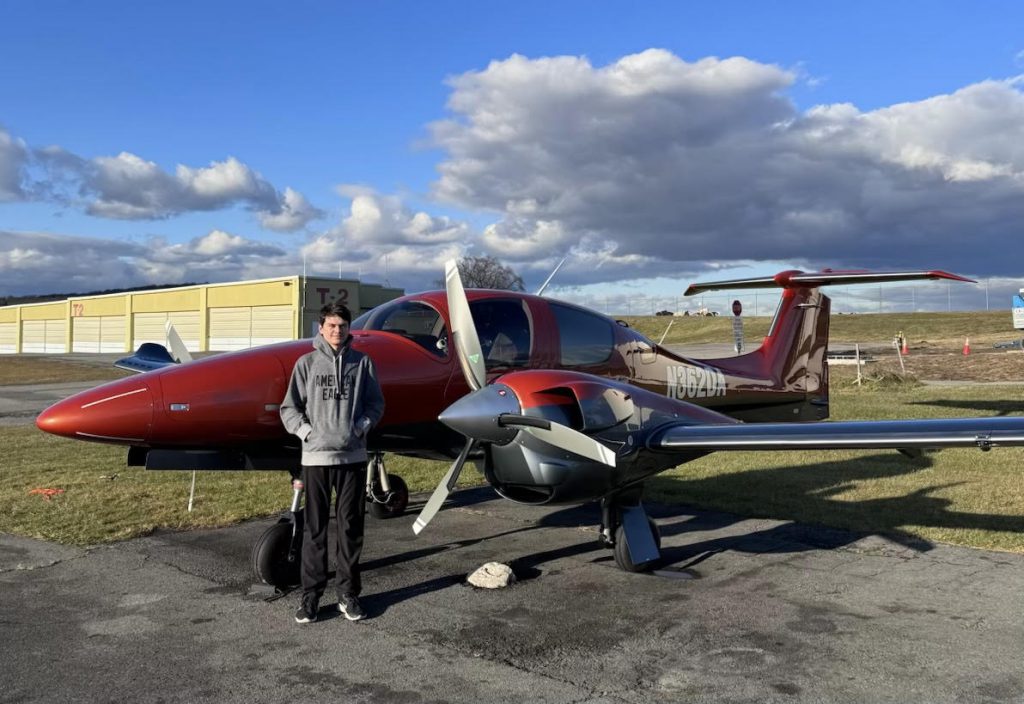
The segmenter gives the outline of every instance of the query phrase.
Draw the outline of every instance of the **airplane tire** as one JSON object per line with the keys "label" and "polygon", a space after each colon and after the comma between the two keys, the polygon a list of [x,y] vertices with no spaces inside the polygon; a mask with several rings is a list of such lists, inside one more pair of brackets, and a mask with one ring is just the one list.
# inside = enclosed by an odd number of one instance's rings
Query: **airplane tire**
{"label": "airplane tire", "polygon": [[383,519],[396,517],[402,515],[408,506],[409,498],[409,492],[406,484],[400,476],[388,473],[388,478],[391,492],[387,502],[381,503],[370,499],[370,512],[375,518]]}
{"label": "airplane tire", "polygon": [[[653,566],[655,561],[651,561],[635,565],[630,556],[623,526],[620,525],[616,530],[615,536],[614,557],[616,565],[622,570],[633,573],[645,572],[650,570]],[[648,517],[648,521],[651,527],[654,537],[656,545],[660,551],[661,543],[661,537],[659,528],[654,520]]]}
{"label": "airplane tire", "polygon": [[283,589],[298,585],[300,581],[300,559],[297,555],[294,562],[289,562],[288,557],[292,536],[292,523],[288,521],[281,521],[268,528],[255,543],[251,555],[252,566],[256,576],[262,583]]}

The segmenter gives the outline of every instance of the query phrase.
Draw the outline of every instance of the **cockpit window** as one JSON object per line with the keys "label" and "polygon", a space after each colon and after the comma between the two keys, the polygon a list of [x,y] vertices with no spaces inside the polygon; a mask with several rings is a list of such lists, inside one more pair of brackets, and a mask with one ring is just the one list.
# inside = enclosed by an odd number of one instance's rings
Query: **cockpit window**
{"label": "cockpit window", "polygon": [[352,330],[376,330],[397,334],[409,339],[438,357],[446,357],[448,337],[444,320],[437,310],[424,303],[417,301],[402,301],[382,305],[358,317],[351,325]]}
{"label": "cockpit window", "polygon": [[532,344],[532,322],[525,302],[518,300],[485,299],[471,302],[470,307],[480,341],[482,351],[487,369],[527,367],[529,363]]}
{"label": "cockpit window", "polygon": [[561,341],[561,365],[570,367],[591,365],[605,362],[611,357],[614,341],[614,335],[611,322],[605,318],[586,311],[552,302],[550,306],[555,315]]}

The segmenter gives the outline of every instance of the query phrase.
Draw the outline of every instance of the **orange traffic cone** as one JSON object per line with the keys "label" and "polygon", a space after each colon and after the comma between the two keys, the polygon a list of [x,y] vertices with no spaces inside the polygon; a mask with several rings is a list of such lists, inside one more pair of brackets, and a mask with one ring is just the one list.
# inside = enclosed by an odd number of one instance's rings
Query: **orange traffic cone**
{"label": "orange traffic cone", "polygon": [[965,341],[962,352],[963,355],[966,356],[970,354],[970,350],[969,337],[965,337]]}
{"label": "orange traffic cone", "polygon": [[909,353],[908,344],[906,338],[905,339],[904,337],[902,346],[901,353],[903,356],[907,356]]}

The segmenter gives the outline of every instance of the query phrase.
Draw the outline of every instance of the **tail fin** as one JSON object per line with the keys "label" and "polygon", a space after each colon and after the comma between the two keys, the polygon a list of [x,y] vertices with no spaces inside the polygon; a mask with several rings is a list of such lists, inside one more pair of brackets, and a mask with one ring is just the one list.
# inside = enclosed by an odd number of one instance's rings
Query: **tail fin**
{"label": "tail fin", "polygon": [[685,294],[690,295],[712,290],[783,287],[782,298],[768,333],[760,349],[745,355],[710,362],[728,374],[739,377],[763,379],[766,385],[760,390],[776,392],[790,392],[793,400],[758,416],[757,420],[816,420],[828,417],[828,370],[826,357],[828,344],[830,299],[817,289],[828,285],[889,282],[928,279],[944,279],[973,282],[963,277],[943,271],[896,272],[836,271],[827,269],[819,272],[807,273],[794,270],[784,271],[772,277],[733,280],[690,285]]}

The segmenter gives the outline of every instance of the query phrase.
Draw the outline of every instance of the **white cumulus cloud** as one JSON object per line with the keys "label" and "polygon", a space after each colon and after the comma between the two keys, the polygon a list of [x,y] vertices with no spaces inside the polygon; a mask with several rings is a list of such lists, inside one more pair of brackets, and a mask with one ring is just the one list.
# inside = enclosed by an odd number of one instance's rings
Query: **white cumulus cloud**
{"label": "white cumulus cloud", "polygon": [[[811,266],[946,267],[974,271],[1009,270],[1024,252],[1016,232],[1024,214],[1024,97],[1018,80],[982,81],[950,94],[865,112],[850,104],[823,105],[801,112],[785,94],[799,72],[740,58],[708,58],[689,63],[663,50],[652,49],[599,67],[580,57],[526,58],[518,55],[451,79],[450,118],[432,124],[433,143],[446,151],[432,192],[444,202],[475,211],[499,213],[499,220],[485,230],[481,242],[492,254],[525,261],[546,251],[586,258],[598,252],[608,261],[634,257],[633,277],[698,271],[706,265],[755,260],[786,260]],[[590,277],[607,277],[619,267],[606,266]]]}
{"label": "white cumulus cloud", "polygon": [[144,242],[127,241],[62,234],[0,230],[0,281],[4,282],[2,293],[12,295],[83,292],[155,284],[170,284],[186,282],[217,282],[296,274],[302,264],[296,256],[278,247],[217,230],[183,243],[169,243],[161,238],[150,238]]}
{"label": "white cumulus cloud", "polygon": [[288,186],[282,193],[257,172],[233,156],[199,168],[180,164],[171,171],[128,151],[116,155],[85,158],[56,145],[32,149],[0,129],[0,201],[21,200],[49,201],[76,208],[98,217],[123,220],[160,220],[191,212],[213,211],[240,206],[253,212],[264,228],[281,232],[301,230],[310,222],[323,217],[324,213],[315,207],[300,193]]}
{"label": "white cumulus cloud", "polygon": [[398,281],[411,290],[418,290],[430,286],[433,281],[443,276],[444,261],[464,255],[475,234],[467,223],[444,216],[438,216],[410,209],[399,196],[378,194],[371,189],[354,186],[341,186],[338,193],[351,201],[349,211],[335,227],[315,237],[302,248],[302,253],[311,269],[337,273],[339,265],[345,271],[363,272],[377,278]]}

